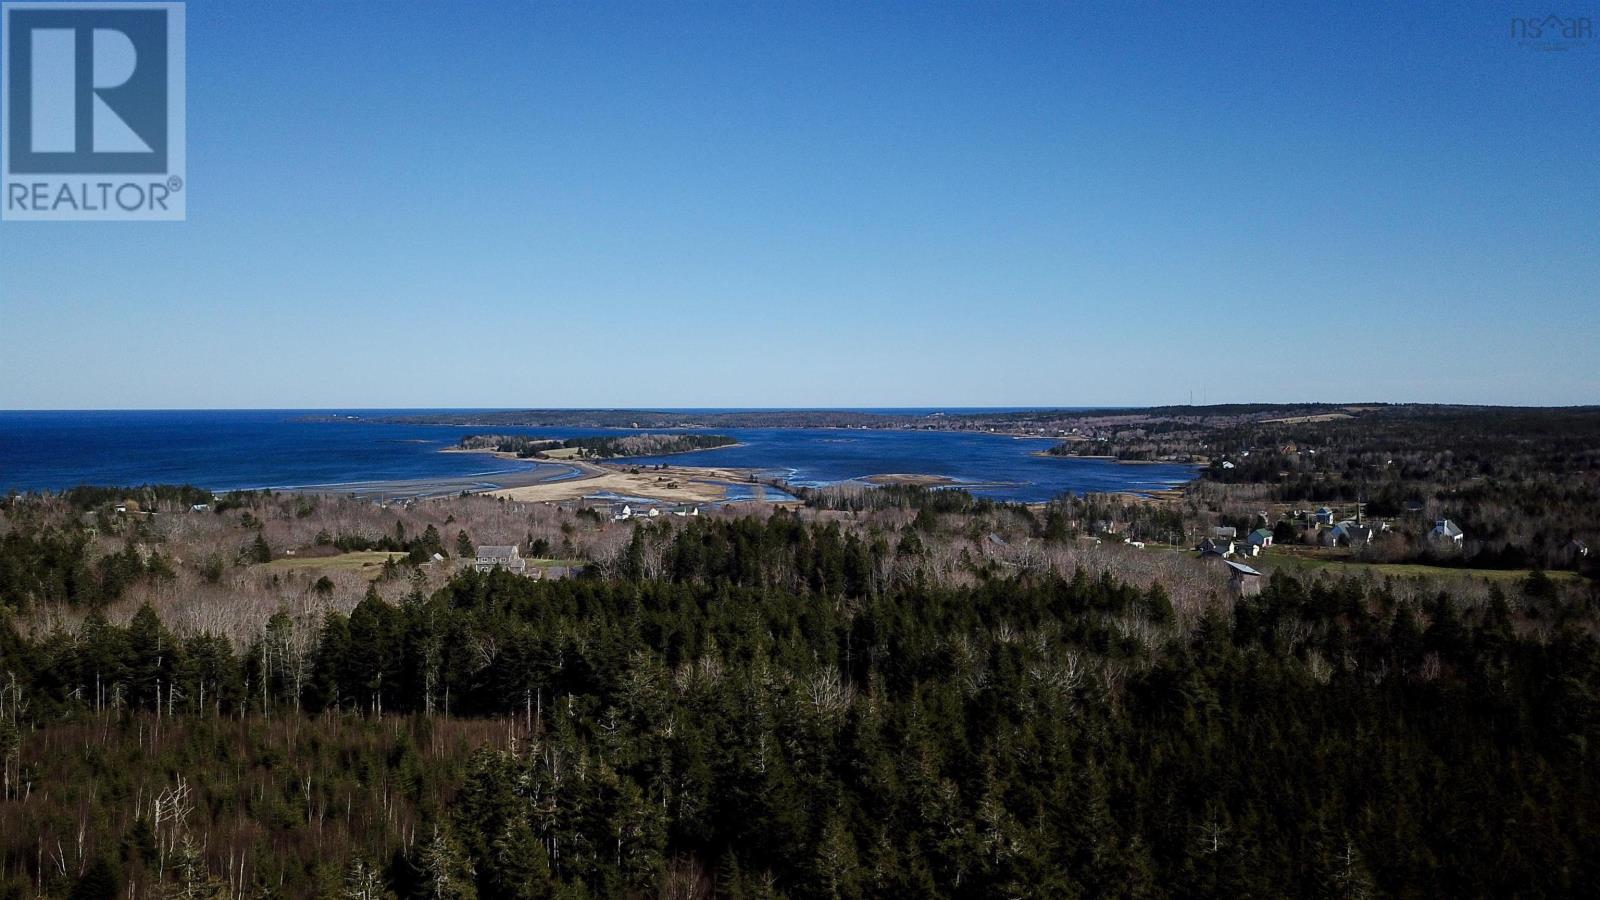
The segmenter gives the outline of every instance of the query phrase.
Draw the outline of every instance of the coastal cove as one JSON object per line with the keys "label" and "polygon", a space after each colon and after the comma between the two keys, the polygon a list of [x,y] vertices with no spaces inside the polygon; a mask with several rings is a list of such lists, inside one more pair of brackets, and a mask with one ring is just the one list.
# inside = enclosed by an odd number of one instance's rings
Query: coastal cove
{"label": "coastal cove", "polygon": [[[218,491],[260,488],[421,496],[551,485],[584,478],[584,469],[564,461],[541,462],[501,458],[492,453],[445,452],[482,427],[375,422],[370,419],[396,413],[392,410],[278,411],[78,411],[0,412],[0,491],[58,490],[81,484],[188,483]],[[1196,467],[1179,464],[1123,464],[1112,460],[1052,457],[1042,454],[1055,441],[971,432],[825,428],[720,428],[738,443],[689,453],[611,460],[609,470],[668,465],[684,474],[708,468],[716,479],[731,481],[742,475],[804,487],[906,480],[967,489],[975,495],[1014,502],[1043,502],[1063,493],[1116,492],[1151,494],[1180,486],[1195,477]],[[618,436],[640,433],[632,429],[564,427],[497,427],[494,432],[540,438]],[[728,499],[745,499],[750,493],[729,491]]]}

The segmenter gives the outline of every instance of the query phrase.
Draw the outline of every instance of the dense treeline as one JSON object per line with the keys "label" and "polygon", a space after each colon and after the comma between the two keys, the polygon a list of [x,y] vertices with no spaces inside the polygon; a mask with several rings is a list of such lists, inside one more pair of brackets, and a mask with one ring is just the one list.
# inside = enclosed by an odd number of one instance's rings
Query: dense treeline
{"label": "dense treeline", "polygon": [[1058,443],[1045,451],[1048,455],[1066,457],[1110,458],[1127,462],[1157,461],[1191,463],[1204,455],[1206,430],[1191,423],[1167,422],[1153,422],[1120,429],[1112,429],[1110,434],[1093,439],[1083,438]]}
{"label": "dense treeline", "polygon": [[537,438],[520,435],[476,434],[463,437],[457,446],[464,450],[484,450],[517,455],[522,458],[531,458],[545,451],[563,446],[563,442],[559,439]]}
{"label": "dense treeline", "polygon": [[583,456],[600,459],[622,457],[664,455],[728,446],[737,442],[732,438],[724,435],[690,434],[640,434],[612,437],[605,436],[569,438],[564,441],[565,446],[578,448]]}
{"label": "dense treeline", "polygon": [[210,504],[215,497],[211,491],[189,485],[154,484],[134,487],[99,486],[78,486],[64,492],[63,497],[74,507],[81,510],[88,510],[133,499],[151,508],[164,504],[185,508],[198,504]]}
{"label": "dense treeline", "polygon": [[74,606],[99,606],[118,598],[129,584],[142,578],[171,578],[174,573],[172,562],[159,553],[141,554],[131,545],[118,552],[95,557],[89,551],[89,539],[85,533],[56,528],[43,528],[11,531],[0,536],[0,610],[8,606],[26,608],[46,600],[61,601]]}
{"label": "dense treeline", "polygon": [[[356,534],[329,535],[325,530],[316,536],[316,546],[332,546],[344,552],[383,551],[406,554],[407,561],[414,563],[425,562],[436,554],[443,557],[448,555],[436,526],[429,524],[420,535],[408,536],[403,523],[397,521],[394,533],[371,536]],[[467,552],[461,555],[471,555],[470,544],[465,547]]]}
{"label": "dense treeline", "polygon": [[[927,510],[931,513],[987,513],[1002,505],[990,500],[975,497],[966,491],[957,488],[911,484],[885,484],[877,486],[836,485],[820,488],[784,485],[784,489],[800,499],[810,508],[819,509],[857,511],[895,509]],[[1009,506],[1017,512],[1028,508],[1020,503]]]}
{"label": "dense treeline", "polygon": [[[530,581],[503,573],[462,573],[441,590],[390,604],[372,593],[348,615],[330,614],[311,640],[278,616],[252,646],[170,633],[148,609],[122,627],[92,616],[76,629],[29,637],[0,627],[0,719],[11,727],[0,821],[0,877],[14,894],[147,890],[404,897],[691,896],[757,897],[1220,896],[1575,896],[1600,884],[1600,803],[1592,752],[1600,738],[1600,661],[1592,610],[1540,579],[1471,606],[1444,594],[1418,604],[1365,582],[1276,578],[1259,597],[1176,611],[1159,585],[1140,590],[1101,574],[1015,576],[991,569],[974,587],[954,587],[895,576],[887,559],[919,552],[915,528],[880,541],[782,516],[691,522],[670,536],[641,525],[613,580]],[[183,777],[191,808],[181,826],[152,812]],[[469,755],[463,719],[495,723]]]}

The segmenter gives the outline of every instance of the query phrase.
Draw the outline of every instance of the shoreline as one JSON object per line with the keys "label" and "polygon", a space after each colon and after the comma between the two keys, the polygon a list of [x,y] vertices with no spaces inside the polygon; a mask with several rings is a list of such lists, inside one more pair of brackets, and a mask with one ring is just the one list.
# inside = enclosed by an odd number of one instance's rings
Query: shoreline
{"label": "shoreline", "polygon": [[731,487],[749,487],[754,495],[752,501],[779,504],[796,502],[788,499],[767,499],[765,495],[770,486],[754,480],[755,470],[720,467],[672,466],[653,465],[647,467],[609,461],[605,463],[573,460],[562,463],[581,471],[579,476],[522,485],[499,487],[485,491],[488,495],[523,502],[555,502],[588,499],[626,501],[634,499],[664,503],[723,503],[744,501],[727,496]]}
{"label": "shoreline", "polygon": [[[634,462],[648,457],[621,457],[598,461],[525,458],[497,451],[446,447],[435,452],[477,454],[524,465],[525,469],[431,478],[380,480],[271,488],[286,493],[350,494],[378,499],[415,500],[458,494],[481,494],[524,502],[565,502],[585,499],[622,502],[693,503],[763,502],[777,505],[794,504],[796,499],[766,499],[766,491],[779,490],[792,497],[791,491],[781,478],[775,487],[762,477],[767,468],[682,465]],[[837,484],[854,483],[876,487],[915,485],[930,488],[975,489],[998,483],[965,482],[945,474],[890,472],[845,479]],[[1177,484],[1145,490],[1122,490],[1107,492],[1146,502],[1173,502],[1186,497],[1186,485]],[[1061,459],[1098,459],[1126,465],[1160,465],[1158,460],[1119,461],[1106,457],[1055,457]],[[731,488],[747,488],[755,497],[729,499]],[[724,448],[700,448],[672,456]],[[1024,505],[1049,503],[1042,499]]]}
{"label": "shoreline", "polygon": [[[358,481],[273,488],[288,493],[346,494],[382,501],[420,500],[460,494],[480,494],[523,502],[634,502],[715,504],[752,501],[779,505],[795,503],[793,490],[768,467],[698,466],[665,460],[697,453],[750,446],[746,440],[729,444],[647,456],[596,459],[523,457],[508,451],[463,448],[458,445],[439,446],[434,452],[479,455],[507,465],[506,469],[451,476]],[[870,487],[919,486],[934,489],[976,489],[1020,485],[1024,482],[969,482],[947,475],[913,472],[882,472],[840,480]],[[1126,489],[1109,492],[1147,502],[1174,502],[1186,496],[1184,485],[1175,484],[1146,490]],[[1108,455],[1055,456],[1040,448],[1025,455],[1035,458],[1095,460],[1129,466],[1198,466],[1159,460],[1120,460]],[[919,433],[930,429],[866,429],[837,426],[810,430],[838,433],[865,430]],[[1014,440],[1054,441],[1040,436],[987,432],[966,432]],[[1017,501],[1038,504],[1047,500]]]}
{"label": "shoreline", "polygon": [[618,456],[595,459],[590,457],[586,459],[554,457],[523,457],[511,452],[494,450],[464,448],[457,445],[440,448],[437,452],[446,453],[489,455],[503,460],[530,463],[544,463],[565,464],[579,461],[598,464],[624,462],[628,460],[649,459],[736,448],[748,446],[745,442],[737,442],[711,447],[701,447],[667,453],[638,456]]}
{"label": "shoreline", "polygon": [[1203,468],[1202,464],[1192,462],[1169,460],[1124,460],[1112,455],[1098,454],[1074,454],[1066,455],[1052,454],[1047,451],[1039,451],[1029,455],[1036,457],[1066,460],[1078,459],[1083,460],[1096,460],[1113,462],[1124,465],[1154,465],[1193,466]]}

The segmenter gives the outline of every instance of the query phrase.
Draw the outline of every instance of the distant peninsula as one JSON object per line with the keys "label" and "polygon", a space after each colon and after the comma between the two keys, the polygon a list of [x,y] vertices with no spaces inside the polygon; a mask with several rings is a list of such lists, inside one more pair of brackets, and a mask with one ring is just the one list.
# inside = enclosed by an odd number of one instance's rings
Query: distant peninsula
{"label": "distant peninsula", "polygon": [[513,435],[480,434],[464,437],[456,448],[463,451],[484,451],[521,458],[569,458],[599,460],[633,457],[668,455],[735,445],[737,440],[723,435],[689,434],[643,434],[619,436],[596,436],[555,439]]}

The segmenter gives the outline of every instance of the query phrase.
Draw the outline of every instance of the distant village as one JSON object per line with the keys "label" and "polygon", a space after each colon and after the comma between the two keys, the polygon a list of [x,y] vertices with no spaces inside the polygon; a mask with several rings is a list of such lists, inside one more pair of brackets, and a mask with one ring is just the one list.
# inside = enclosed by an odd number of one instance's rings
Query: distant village
{"label": "distant village", "polygon": [[[1389,520],[1363,521],[1362,504],[1357,503],[1353,518],[1341,518],[1335,509],[1325,506],[1310,510],[1294,510],[1291,519],[1280,519],[1276,526],[1270,527],[1271,518],[1267,512],[1257,513],[1255,528],[1241,536],[1236,526],[1213,526],[1206,537],[1194,548],[1202,554],[1229,557],[1237,555],[1255,557],[1268,548],[1285,529],[1294,534],[1298,543],[1311,546],[1359,548],[1400,525]],[[1439,518],[1424,534],[1431,544],[1443,548],[1459,547],[1465,539],[1464,531],[1449,518]],[[1423,509],[1422,503],[1408,504],[1407,513],[1420,515]]]}

